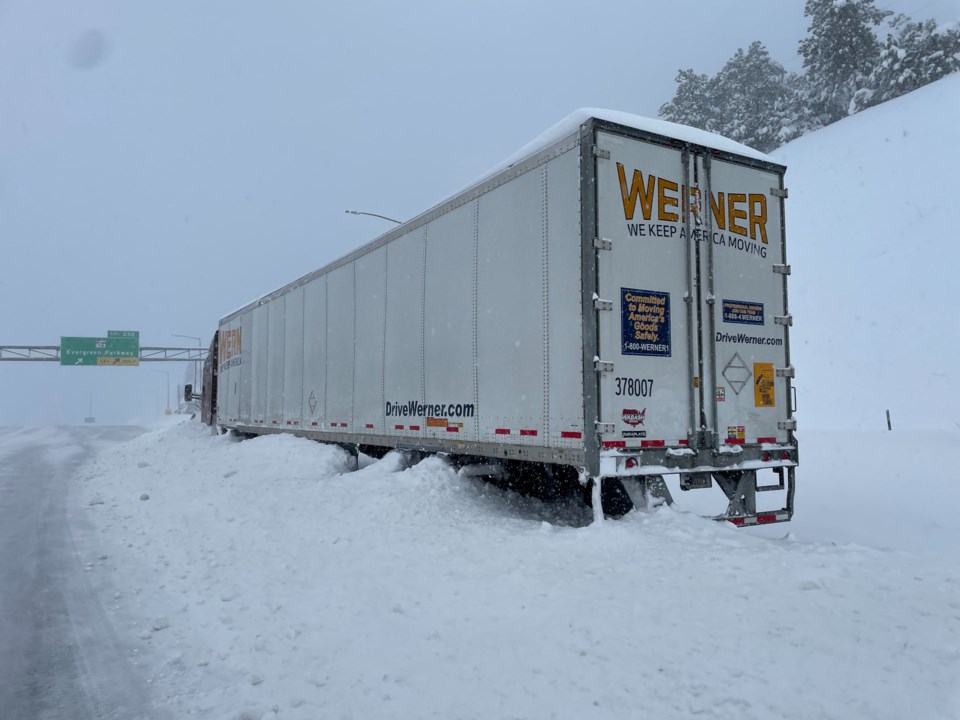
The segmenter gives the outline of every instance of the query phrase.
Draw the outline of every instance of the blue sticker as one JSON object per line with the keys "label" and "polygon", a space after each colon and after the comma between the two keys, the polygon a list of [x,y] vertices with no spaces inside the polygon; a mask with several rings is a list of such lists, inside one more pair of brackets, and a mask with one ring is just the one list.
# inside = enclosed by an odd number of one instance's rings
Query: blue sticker
{"label": "blue sticker", "polygon": [[670,293],[637,289],[621,288],[621,319],[622,333],[621,354],[628,355],[671,357],[670,302]]}
{"label": "blue sticker", "polygon": [[723,318],[723,322],[762,326],[764,323],[764,305],[760,303],[744,301],[723,299],[722,304]]}

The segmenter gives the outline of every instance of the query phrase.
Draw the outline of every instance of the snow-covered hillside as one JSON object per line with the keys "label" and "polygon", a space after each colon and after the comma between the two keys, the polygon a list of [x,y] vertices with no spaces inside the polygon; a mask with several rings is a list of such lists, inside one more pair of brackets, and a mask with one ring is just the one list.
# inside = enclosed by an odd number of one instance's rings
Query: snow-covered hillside
{"label": "snow-covered hillside", "polygon": [[[960,500],[960,476],[949,452],[960,447],[956,310],[952,277],[959,263],[949,226],[957,205],[951,190],[958,152],[951,115],[960,103],[959,75],[787,145],[778,156],[790,166],[788,214],[801,447],[795,522],[743,531],[698,517],[701,494],[674,492],[677,506],[600,523],[575,503],[542,504],[461,476],[437,457],[408,468],[397,453],[353,471],[343,451],[287,436],[238,442],[192,421],[159,430],[104,451],[81,471],[72,498],[99,531],[77,547],[97,586],[120,588],[107,607],[121,637],[135,645],[160,707],[172,717],[317,719],[322,718],[781,718],[960,719],[960,526],[953,516]],[[894,432],[884,428],[887,408],[893,412]]]}
{"label": "snow-covered hillside", "polygon": [[788,164],[788,256],[793,267],[790,298],[795,319],[792,353],[797,372],[800,428],[866,429],[886,427],[885,410],[891,410],[894,428],[960,430],[960,331],[957,326],[960,248],[953,225],[960,207],[955,187],[960,155],[956,117],[960,114],[960,74],[954,75],[792,142],[776,153],[776,159]]}

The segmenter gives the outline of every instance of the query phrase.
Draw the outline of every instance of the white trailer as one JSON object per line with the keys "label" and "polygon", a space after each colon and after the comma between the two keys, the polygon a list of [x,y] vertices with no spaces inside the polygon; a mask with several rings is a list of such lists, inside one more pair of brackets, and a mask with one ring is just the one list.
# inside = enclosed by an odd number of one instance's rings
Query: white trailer
{"label": "white trailer", "polygon": [[[609,111],[576,112],[490,176],[331,264],[306,275],[220,320],[214,423],[246,435],[285,432],[353,448],[391,448],[447,454],[490,465],[523,462],[546,470],[546,477],[603,478],[604,508],[624,500],[624,485],[632,497],[669,496],[663,475],[678,475],[681,489],[721,487],[727,508],[715,516],[742,526],[791,519],[797,454],[790,356],[784,219],[784,167],[743,145],[690,128]],[[758,511],[757,490],[782,490],[782,507]],[[774,476],[774,482],[757,486],[761,469]]]}

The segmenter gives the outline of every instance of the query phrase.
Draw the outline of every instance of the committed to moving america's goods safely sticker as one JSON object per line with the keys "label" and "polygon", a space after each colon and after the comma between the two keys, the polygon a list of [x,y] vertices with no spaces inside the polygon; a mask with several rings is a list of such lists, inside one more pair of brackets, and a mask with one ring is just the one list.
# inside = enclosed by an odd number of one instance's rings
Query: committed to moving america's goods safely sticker
{"label": "committed to moving america's goods safely sticker", "polygon": [[621,304],[622,334],[621,353],[625,355],[634,355],[671,357],[670,300],[670,293],[627,288],[621,288]]}
{"label": "committed to moving america's goods safely sticker", "polygon": [[754,373],[755,407],[775,407],[774,366],[772,363],[754,363]]}

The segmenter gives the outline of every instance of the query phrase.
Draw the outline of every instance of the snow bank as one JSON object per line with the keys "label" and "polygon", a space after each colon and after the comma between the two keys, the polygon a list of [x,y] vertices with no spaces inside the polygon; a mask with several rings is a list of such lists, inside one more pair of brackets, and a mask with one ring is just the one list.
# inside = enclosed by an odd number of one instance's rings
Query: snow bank
{"label": "snow bank", "polygon": [[121,634],[137,643],[160,703],[177,717],[312,719],[318,718],[673,717],[959,717],[960,575],[956,565],[853,545],[761,538],[675,510],[630,514],[622,521],[592,525],[584,508],[538,503],[459,476],[439,457],[407,469],[396,453],[351,473],[352,461],[342,450],[280,435],[238,443],[193,422],[149,433],[104,452],[82,471],[76,497],[100,532],[101,546],[81,548],[81,554],[110,557],[93,571],[111,574],[119,591],[110,609]]}

